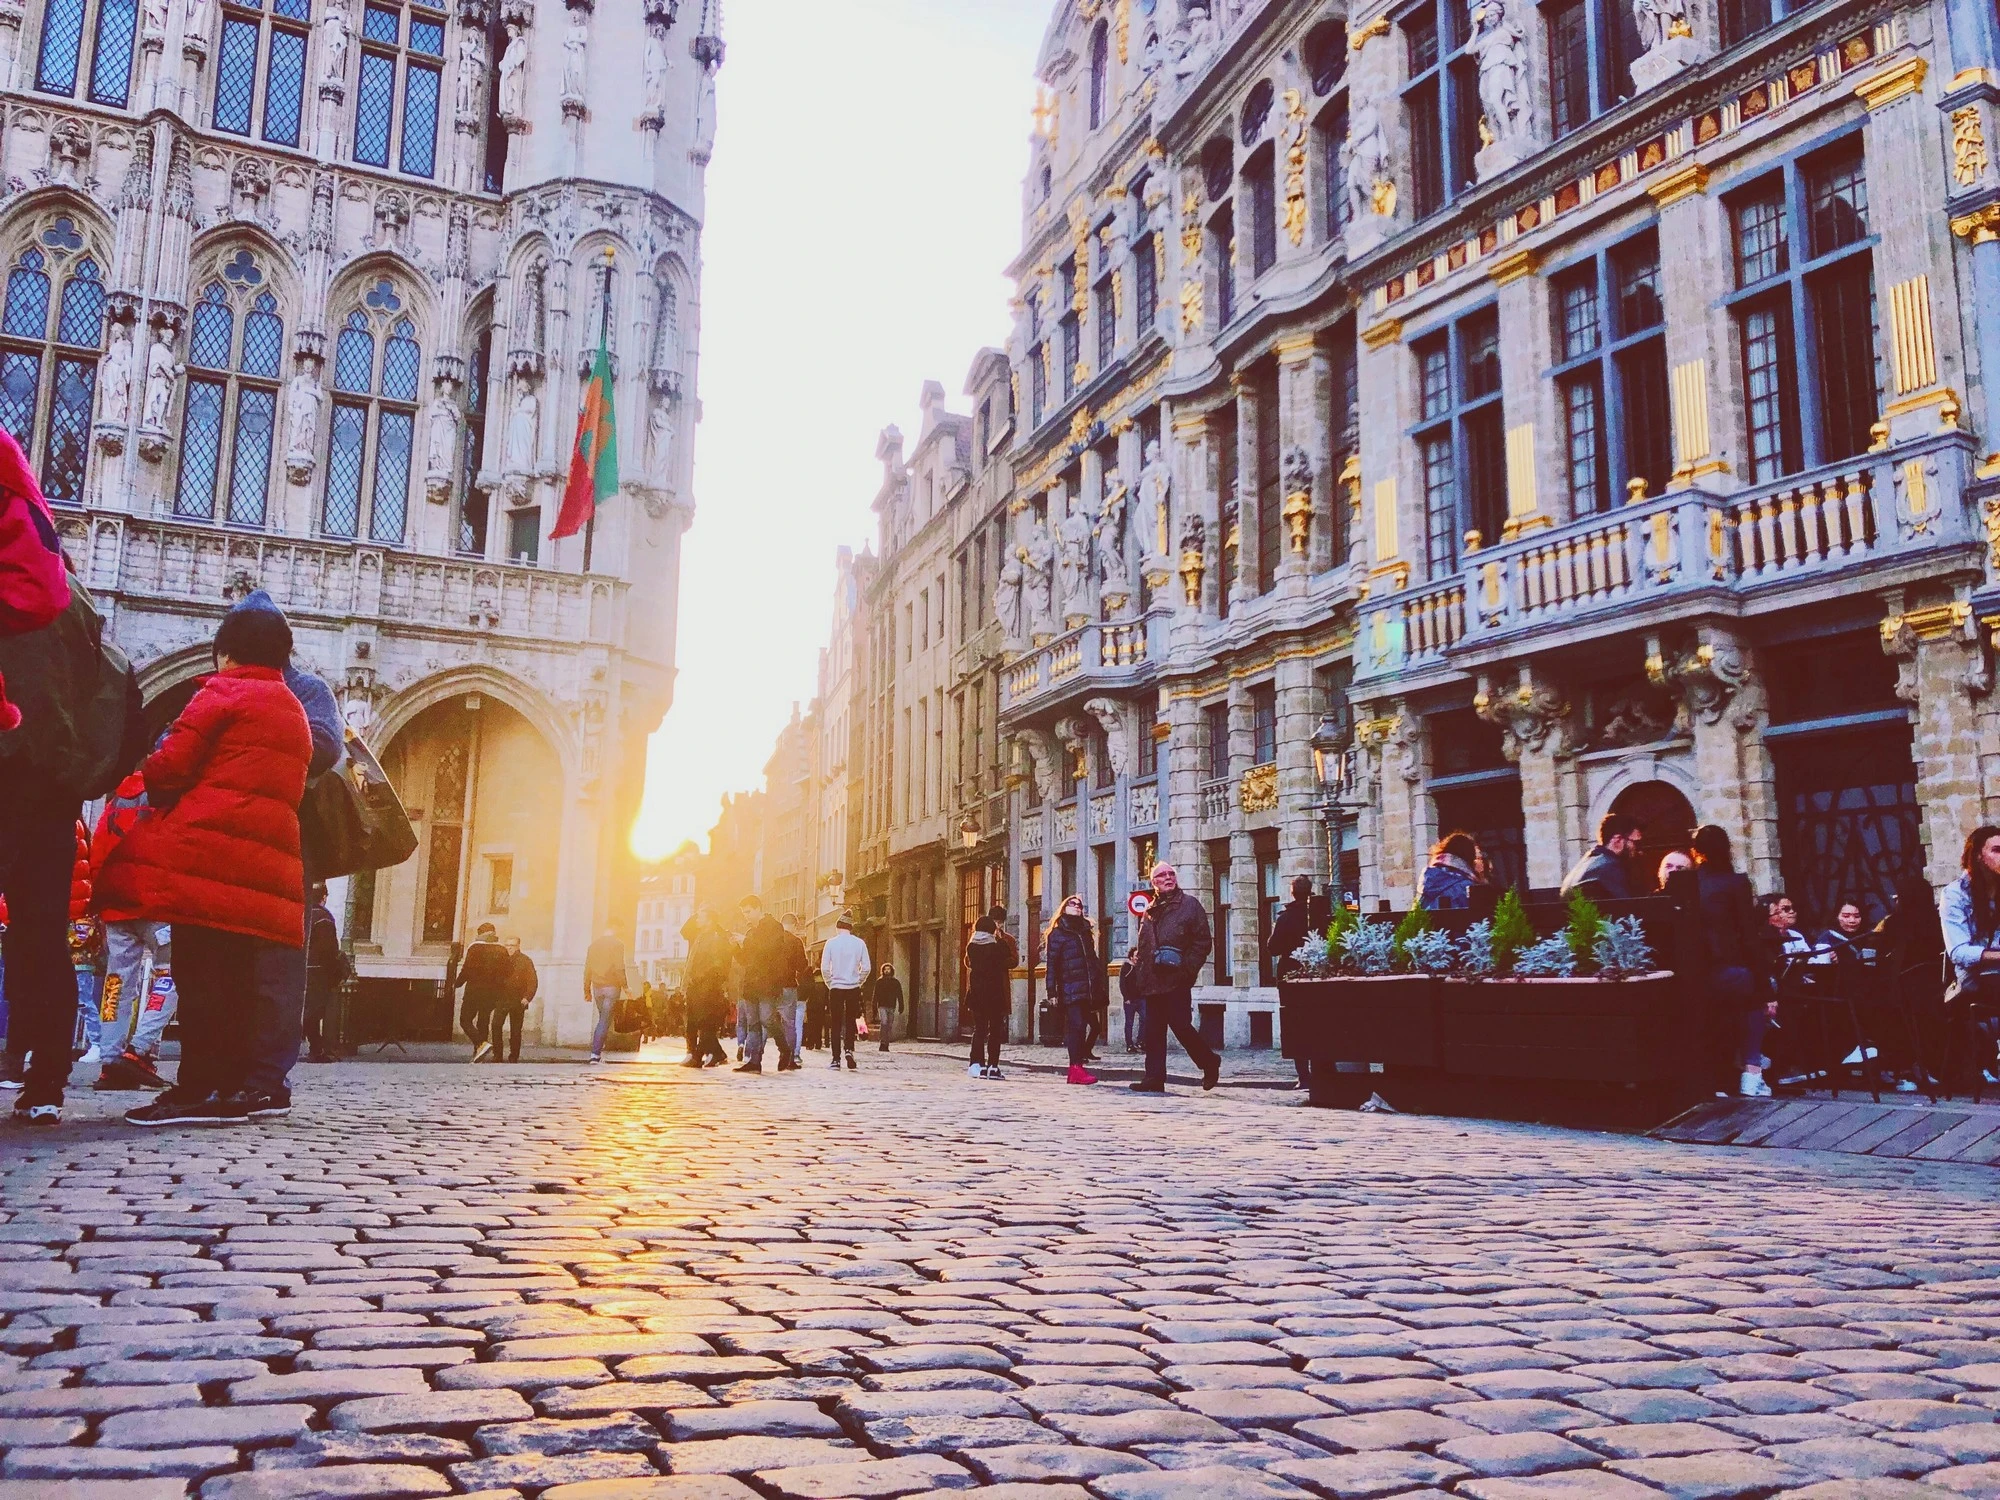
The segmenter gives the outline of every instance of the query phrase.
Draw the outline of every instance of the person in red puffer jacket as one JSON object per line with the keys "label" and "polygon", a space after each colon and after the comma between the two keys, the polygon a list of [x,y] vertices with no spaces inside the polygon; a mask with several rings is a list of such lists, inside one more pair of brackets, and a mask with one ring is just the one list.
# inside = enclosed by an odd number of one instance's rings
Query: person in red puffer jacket
{"label": "person in red puffer jacket", "polygon": [[258,1009],[288,984],[305,939],[304,889],[297,810],[305,785],[312,743],[304,712],[282,677],[293,648],[290,627],[274,610],[226,615],[213,643],[217,666],[141,769],[153,815],[136,823],[102,874],[100,904],[170,924],[182,1041],[182,1062],[173,1088],[125,1117],[132,1124],[233,1123],[264,1113],[243,1090]]}

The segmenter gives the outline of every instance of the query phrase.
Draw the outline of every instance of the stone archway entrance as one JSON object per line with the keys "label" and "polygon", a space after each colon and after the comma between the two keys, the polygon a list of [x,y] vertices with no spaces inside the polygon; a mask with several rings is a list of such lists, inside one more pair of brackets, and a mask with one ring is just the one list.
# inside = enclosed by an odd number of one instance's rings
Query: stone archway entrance
{"label": "stone archway entrance", "polygon": [[1611,810],[1637,818],[1643,827],[1646,871],[1649,880],[1657,869],[1659,859],[1670,850],[1689,848],[1696,821],[1695,812],[1685,794],[1672,783],[1662,780],[1652,780],[1629,785],[1613,801]]}

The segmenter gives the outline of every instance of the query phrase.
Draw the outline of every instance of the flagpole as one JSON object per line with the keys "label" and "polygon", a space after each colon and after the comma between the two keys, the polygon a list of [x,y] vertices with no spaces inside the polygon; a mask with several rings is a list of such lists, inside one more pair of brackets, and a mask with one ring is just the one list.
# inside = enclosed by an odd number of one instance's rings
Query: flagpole
{"label": "flagpole", "polygon": [[[602,287],[602,319],[600,327],[600,348],[608,339],[608,331],[611,312],[611,271],[615,258],[615,250],[608,244],[605,249],[604,272]],[[585,527],[582,571],[585,575],[591,572],[594,535],[595,506],[587,519]]]}

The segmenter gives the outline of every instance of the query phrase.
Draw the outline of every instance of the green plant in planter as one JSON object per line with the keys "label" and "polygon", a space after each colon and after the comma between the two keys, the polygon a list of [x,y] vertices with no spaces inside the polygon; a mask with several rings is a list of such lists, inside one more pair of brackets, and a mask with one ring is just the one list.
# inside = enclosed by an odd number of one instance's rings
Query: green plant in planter
{"label": "green plant in planter", "polygon": [[1654,958],[1638,916],[1628,916],[1607,922],[1594,948],[1594,956],[1601,975],[1606,978],[1615,979],[1651,972]]}
{"label": "green plant in planter", "polygon": [[1596,904],[1579,889],[1571,895],[1568,905],[1568,919],[1564,934],[1574,960],[1579,967],[1594,965],[1596,946],[1605,929],[1605,920]]}
{"label": "green plant in planter", "polygon": [[1464,934],[1459,946],[1458,967],[1461,974],[1468,978],[1490,978],[1495,972],[1493,925],[1491,919],[1483,919],[1470,925]]}
{"label": "green plant in planter", "polygon": [[1536,941],[1536,934],[1526,915],[1519,889],[1515,887],[1508,890],[1498,901],[1491,923],[1490,949],[1495,970],[1503,974],[1512,971],[1516,954]]}
{"label": "green plant in planter", "polygon": [[1344,905],[1337,905],[1325,934],[1329,953],[1337,962],[1342,953],[1347,937],[1361,921],[1360,912]]}
{"label": "green plant in planter", "polygon": [[1345,966],[1357,975],[1385,975],[1391,973],[1395,962],[1395,930],[1388,922],[1359,921],[1346,935],[1343,947]]}
{"label": "green plant in planter", "polygon": [[1451,933],[1426,926],[1425,930],[1409,935],[1403,942],[1404,958],[1412,971],[1436,976],[1450,973],[1458,962],[1458,943]]}
{"label": "green plant in planter", "polygon": [[1566,934],[1557,934],[1522,948],[1515,956],[1513,973],[1518,978],[1572,977],[1576,970],[1576,961]]}
{"label": "green plant in planter", "polygon": [[1399,962],[1408,960],[1408,946],[1411,939],[1433,929],[1428,912],[1419,906],[1409,911],[1396,926],[1393,939],[1394,955]]}

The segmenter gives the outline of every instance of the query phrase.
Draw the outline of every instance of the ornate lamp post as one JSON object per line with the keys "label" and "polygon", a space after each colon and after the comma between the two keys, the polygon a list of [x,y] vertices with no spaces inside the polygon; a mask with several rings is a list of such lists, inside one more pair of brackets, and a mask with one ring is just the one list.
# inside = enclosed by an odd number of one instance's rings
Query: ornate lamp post
{"label": "ornate lamp post", "polygon": [[1348,790],[1348,736],[1332,714],[1327,713],[1310,738],[1319,793],[1318,804],[1326,834],[1328,879],[1327,889],[1332,900],[1340,897],[1341,821],[1344,815],[1340,803],[1341,794]]}

